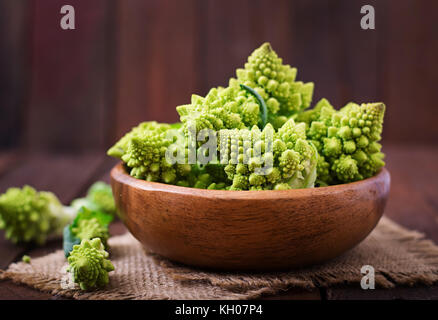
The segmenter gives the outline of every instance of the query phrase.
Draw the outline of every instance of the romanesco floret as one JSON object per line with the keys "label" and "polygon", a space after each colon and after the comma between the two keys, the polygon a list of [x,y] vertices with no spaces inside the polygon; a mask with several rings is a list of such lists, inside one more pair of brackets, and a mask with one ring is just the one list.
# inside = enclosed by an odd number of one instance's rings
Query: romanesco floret
{"label": "romanesco floret", "polygon": [[49,192],[38,192],[33,188],[25,185],[22,189],[18,188],[9,188],[5,193],[0,196],[0,229],[5,229],[5,237],[15,243],[23,243],[34,242],[38,244],[44,244],[48,236],[53,235],[60,235],[64,226],[70,222],[76,213],[72,208],[64,207],[53,193]]}
{"label": "romanesco floret", "polygon": [[107,259],[109,255],[104,249],[104,247],[99,237],[91,240],[82,240],[80,245],[75,245],[68,259],[69,266],[67,271],[71,273],[74,282],[78,284],[82,290],[89,290],[103,287],[109,283],[109,278],[108,273],[114,270],[114,267],[110,260]]}
{"label": "romanesco floret", "polygon": [[[224,169],[229,179],[232,183],[230,190],[260,190],[305,188],[313,187],[316,177],[316,170],[318,155],[315,147],[306,141],[305,124],[295,124],[294,120],[290,119],[276,132],[270,123],[261,131],[256,125],[250,130],[245,129],[241,130],[235,129],[222,132],[220,137],[221,163],[227,164]],[[265,144],[272,143],[271,147]]]}
{"label": "romanesco floret", "polygon": [[89,189],[85,198],[79,198],[72,201],[71,206],[78,210],[82,207],[85,207],[91,210],[98,211],[102,211],[111,214],[115,214],[116,209],[115,206],[115,202],[112,193],[111,186],[101,181],[97,181]]}
{"label": "romanesco floret", "polygon": [[100,238],[105,247],[108,239],[109,235],[108,227],[99,223],[99,222],[95,217],[90,219],[85,219],[78,222],[77,226],[72,228],[72,232],[81,240],[90,240],[94,238]]}
{"label": "romanesco floret", "polygon": [[[152,181],[177,184],[181,180],[185,180],[187,176],[191,173],[191,165],[175,163],[171,164],[166,157],[166,152],[170,146],[181,140],[176,137],[183,135],[179,124],[172,125],[168,124],[153,122],[145,122],[134,128],[112,147],[108,151],[108,155],[122,159],[129,169],[131,175],[137,178]],[[187,158],[189,149],[185,146],[186,140],[180,142],[183,144],[181,149],[186,151],[183,157]]]}
{"label": "romanesco floret", "polygon": [[255,98],[239,86],[243,84],[255,90],[266,102],[268,113],[268,121],[276,128],[281,127],[290,116],[310,106],[313,94],[313,83],[306,83],[295,81],[297,69],[282,64],[282,60],[273,50],[269,43],[266,43],[254,51],[248,59],[244,69],[236,69],[237,79],[231,78],[228,87],[224,88],[220,87],[211,89],[205,98],[197,95],[192,96],[191,104],[176,107],[182,121],[186,127],[193,126],[198,132],[203,129],[211,129],[215,130],[226,129],[237,129],[250,128],[260,122],[260,107]]}
{"label": "romanesco floret", "polygon": [[228,87],[224,88],[220,87],[211,89],[205,97],[196,95],[192,95],[191,104],[178,106],[176,109],[180,116],[180,120],[184,125],[186,133],[189,128],[198,132],[204,129],[209,129],[214,130],[240,128],[251,127],[259,123],[260,117],[260,110],[256,98],[240,87],[239,82],[235,79],[230,79]]}
{"label": "romanesco floret", "polygon": [[103,182],[99,181],[91,186],[87,193],[87,197],[91,202],[96,204],[98,210],[113,214],[115,213],[115,203],[112,192],[111,186]]}
{"label": "romanesco floret", "polygon": [[381,138],[382,127],[385,108],[384,103],[371,103],[359,105],[351,102],[337,112],[326,99],[318,103],[314,109],[305,112],[297,116],[297,121],[302,121],[306,123],[308,139],[314,143],[320,155],[318,162],[318,179],[321,185],[350,182],[367,178],[372,176],[380,170],[385,164],[383,160],[384,155],[380,152],[381,146],[378,142]]}
{"label": "romanesco floret", "polygon": [[279,128],[292,115],[309,107],[312,100],[314,84],[310,82],[306,83],[295,81],[297,70],[296,68],[292,68],[288,65],[284,65],[269,43],[265,43],[250,55],[244,69],[236,69],[237,80],[241,83],[246,85],[256,90],[265,100],[268,107],[268,120],[275,128]]}
{"label": "romanesco floret", "polygon": [[[267,42],[252,53],[244,67],[236,70],[236,78],[231,78],[227,87],[212,88],[205,97],[192,95],[191,103],[177,107],[181,122],[176,128],[184,141],[167,136],[172,125],[144,122],[123,137],[107,154],[123,159],[130,174],[137,178],[174,184],[180,186],[213,189],[251,190],[304,188],[313,186],[317,175],[317,185],[322,186],[353,181],[371,177],[384,165],[379,143],[385,106],[380,103],[357,105],[352,102],[337,112],[326,99],[320,100],[312,110],[303,111],[311,105],[314,84],[295,81],[297,70],[284,64]],[[219,144],[217,152],[219,161],[201,165],[202,161],[195,160],[205,141],[197,141],[196,136],[204,129],[209,129],[216,133]],[[166,161],[166,150],[174,145],[183,150],[182,160],[192,159],[184,164],[171,164]],[[255,137],[263,137],[273,130],[273,151],[264,152],[266,148],[262,139],[252,146]],[[272,163],[268,172],[260,172],[267,163]],[[223,154],[233,160],[223,160]]]}
{"label": "romanesco floret", "polygon": [[121,158],[126,152],[129,144],[133,136],[134,136],[145,131],[152,130],[156,132],[164,132],[171,128],[171,125],[165,124],[161,124],[154,121],[147,122],[143,122],[131,129],[131,131],[127,133],[112,147],[108,150],[107,154],[113,157],[121,159]]}
{"label": "romanesco floret", "polygon": [[113,215],[100,211],[95,211],[85,207],[81,207],[72,223],[66,226],[65,227],[63,233],[63,247],[66,258],[68,257],[73,249],[74,245],[78,244],[83,240],[89,240],[95,238],[100,238],[106,249],[108,249],[107,242],[109,235],[109,225],[113,219]]}

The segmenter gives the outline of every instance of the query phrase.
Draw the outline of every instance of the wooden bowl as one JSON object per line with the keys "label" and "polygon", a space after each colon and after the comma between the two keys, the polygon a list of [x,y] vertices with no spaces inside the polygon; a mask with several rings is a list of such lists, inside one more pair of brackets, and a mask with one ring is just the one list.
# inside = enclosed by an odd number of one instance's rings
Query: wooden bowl
{"label": "wooden bowl", "polygon": [[337,256],[352,248],[360,242],[373,230],[383,213],[388,196],[390,184],[390,176],[386,168],[374,177],[362,181],[346,184],[319,188],[273,191],[226,191],[197,189],[144,181],[131,177],[121,163],[111,170],[111,183],[119,216],[132,234],[149,250],[175,261],[194,266],[223,270],[266,271],[301,267],[322,262]]}

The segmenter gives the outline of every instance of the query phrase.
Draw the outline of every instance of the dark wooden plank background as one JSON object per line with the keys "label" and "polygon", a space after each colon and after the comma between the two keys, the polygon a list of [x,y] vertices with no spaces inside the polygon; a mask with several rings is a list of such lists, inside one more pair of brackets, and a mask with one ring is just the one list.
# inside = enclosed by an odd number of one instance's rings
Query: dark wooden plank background
{"label": "dark wooden plank background", "polygon": [[72,152],[106,148],[132,126],[143,120],[178,121],[175,105],[187,103],[192,93],[205,94],[210,87],[225,84],[236,68],[243,65],[252,50],[265,41],[270,41],[284,61],[299,68],[298,79],[316,82],[315,100],[326,96],[338,107],[351,100],[359,102],[381,100],[388,105],[384,135],[384,141],[399,143],[436,143],[438,139],[438,126],[434,125],[438,115],[438,109],[434,104],[438,49],[438,2],[433,0],[368,1],[376,10],[376,30],[363,31],[359,26],[363,1],[337,0],[278,0],[274,2],[263,0],[186,0],[182,1],[160,0],[75,0],[76,30],[63,31],[59,26],[61,6],[66,2],[62,0],[0,0],[0,149],[16,147],[38,151],[42,150]]}

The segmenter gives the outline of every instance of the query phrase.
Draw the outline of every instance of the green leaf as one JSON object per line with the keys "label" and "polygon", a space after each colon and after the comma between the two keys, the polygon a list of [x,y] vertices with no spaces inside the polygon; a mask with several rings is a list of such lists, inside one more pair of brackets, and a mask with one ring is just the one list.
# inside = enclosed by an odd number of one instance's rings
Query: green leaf
{"label": "green leaf", "polygon": [[94,211],[98,210],[98,206],[87,198],[79,198],[72,201],[71,206],[72,207],[79,211],[82,207],[85,207],[93,211]]}
{"label": "green leaf", "polygon": [[180,129],[182,127],[182,123],[172,123],[174,124],[170,124],[170,127],[173,129]]}
{"label": "green leaf", "polygon": [[73,229],[74,228],[78,226],[79,221],[86,219],[89,219],[96,218],[101,225],[106,227],[112,222],[113,218],[113,216],[104,212],[101,211],[91,210],[90,209],[85,207],[81,207],[77,215],[72,224]]}
{"label": "green leaf", "polygon": [[68,225],[64,227],[63,234],[63,248],[66,259],[67,258],[72,250],[74,245],[80,244],[81,240],[75,236],[73,232],[72,231],[72,225]]}
{"label": "green leaf", "polygon": [[254,96],[258,102],[261,108],[261,129],[263,129],[265,127],[267,123],[267,119],[268,115],[267,106],[263,98],[252,88],[243,84],[240,84],[240,87],[248,92]]}

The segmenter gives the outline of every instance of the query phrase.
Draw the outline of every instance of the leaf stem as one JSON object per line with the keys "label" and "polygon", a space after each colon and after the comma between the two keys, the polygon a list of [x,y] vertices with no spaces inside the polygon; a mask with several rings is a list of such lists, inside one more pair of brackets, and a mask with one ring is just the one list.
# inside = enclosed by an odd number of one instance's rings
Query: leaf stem
{"label": "leaf stem", "polygon": [[248,92],[253,95],[256,99],[261,108],[261,129],[262,129],[266,126],[267,122],[267,115],[268,111],[267,110],[267,106],[263,98],[252,88],[243,84],[240,84],[240,87]]}

